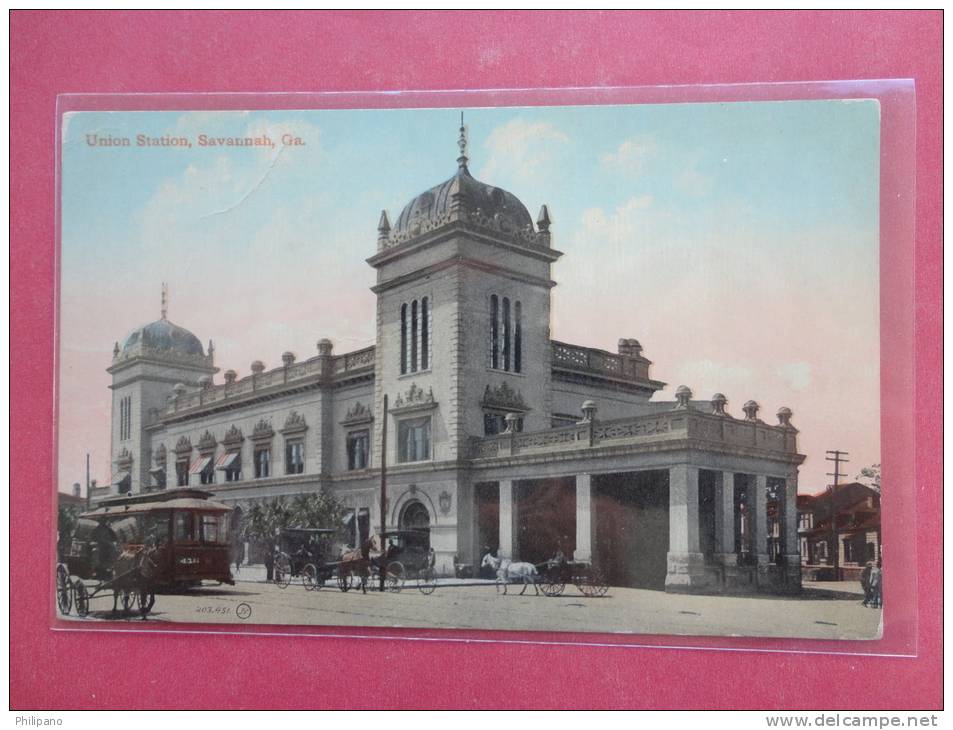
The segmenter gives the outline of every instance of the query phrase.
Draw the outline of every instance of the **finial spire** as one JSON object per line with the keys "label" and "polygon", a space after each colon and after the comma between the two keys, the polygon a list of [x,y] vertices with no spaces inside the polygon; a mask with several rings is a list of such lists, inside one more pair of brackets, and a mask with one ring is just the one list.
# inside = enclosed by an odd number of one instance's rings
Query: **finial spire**
{"label": "finial spire", "polygon": [[460,134],[458,141],[458,146],[460,150],[460,156],[457,160],[459,168],[462,172],[467,170],[468,157],[466,156],[467,142],[466,129],[464,125],[464,114],[461,109],[461,121],[459,130]]}
{"label": "finial spire", "polygon": [[164,281],[161,286],[161,319],[166,321],[167,317],[168,295],[168,290],[167,285]]}

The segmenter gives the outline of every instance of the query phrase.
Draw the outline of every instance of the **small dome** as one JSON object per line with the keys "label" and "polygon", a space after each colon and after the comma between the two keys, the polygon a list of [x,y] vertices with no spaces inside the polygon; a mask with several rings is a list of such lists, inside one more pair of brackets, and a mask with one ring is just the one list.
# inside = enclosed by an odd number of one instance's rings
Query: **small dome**
{"label": "small dome", "polygon": [[417,235],[425,222],[435,225],[449,215],[453,194],[460,193],[462,206],[470,213],[480,214],[488,219],[497,221],[503,231],[533,231],[533,220],[524,204],[512,193],[476,180],[464,166],[450,179],[418,195],[406,205],[397,220],[392,233],[396,235],[404,234]]}
{"label": "small dome", "polygon": [[160,356],[166,352],[175,355],[205,356],[202,344],[196,336],[187,330],[170,322],[166,319],[161,319],[133,330],[122,342],[121,351],[123,355],[145,354],[146,352]]}

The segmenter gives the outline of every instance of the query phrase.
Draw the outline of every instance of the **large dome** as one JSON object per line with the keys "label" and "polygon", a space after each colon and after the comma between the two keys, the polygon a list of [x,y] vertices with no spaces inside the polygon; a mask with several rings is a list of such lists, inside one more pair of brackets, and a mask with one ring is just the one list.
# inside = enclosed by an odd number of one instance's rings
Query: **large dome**
{"label": "large dome", "polygon": [[394,226],[393,234],[416,235],[423,230],[436,225],[448,217],[453,195],[459,191],[461,205],[465,210],[498,223],[501,229],[513,232],[533,233],[533,221],[528,211],[521,201],[512,193],[477,180],[471,176],[464,163],[454,176],[442,183],[418,195],[405,206]]}
{"label": "large dome", "polygon": [[121,345],[121,351],[123,355],[143,354],[147,352],[154,355],[161,355],[166,354],[205,357],[202,344],[198,338],[189,331],[172,323],[163,318],[140,327],[131,332],[123,341]]}

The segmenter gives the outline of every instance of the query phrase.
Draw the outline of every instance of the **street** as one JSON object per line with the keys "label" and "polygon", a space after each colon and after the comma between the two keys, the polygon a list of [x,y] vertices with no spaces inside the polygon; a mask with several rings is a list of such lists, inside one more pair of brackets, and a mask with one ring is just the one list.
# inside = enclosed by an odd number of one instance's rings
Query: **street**
{"label": "street", "polygon": [[[284,590],[262,580],[253,571],[244,571],[234,586],[204,586],[183,594],[158,594],[148,622],[166,622],[401,627],[456,629],[487,629],[687,635],[719,635],[784,638],[845,639],[874,639],[879,637],[881,610],[862,607],[857,583],[809,583],[800,597],[758,596],[709,596],[672,594],[659,591],[612,587],[604,598],[586,598],[571,584],[560,597],[535,596],[532,586],[520,597],[521,586],[509,586],[507,595],[498,594],[493,582],[445,580],[432,595],[423,595],[410,580],[398,593],[352,590],[344,594],[331,583],[316,592],[307,592],[297,580]],[[87,619],[65,618],[88,621],[141,621],[138,616],[113,615],[111,596],[94,598]]]}

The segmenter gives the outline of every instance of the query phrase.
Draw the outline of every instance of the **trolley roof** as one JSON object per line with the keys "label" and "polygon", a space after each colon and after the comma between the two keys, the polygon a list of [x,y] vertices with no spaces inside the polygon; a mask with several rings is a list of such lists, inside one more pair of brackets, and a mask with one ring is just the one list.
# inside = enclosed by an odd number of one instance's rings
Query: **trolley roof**
{"label": "trolley roof", "polygon": [[174,509],[193,509],[214,512],[231,512],[232,508],[222,503],[212,501],[205,499],[181,498],[156,502],[149,502],[137,504],[129,504],[109,506],[104,506],[92,511],[81,514],[81,518],[98,518],[137,514]]}

